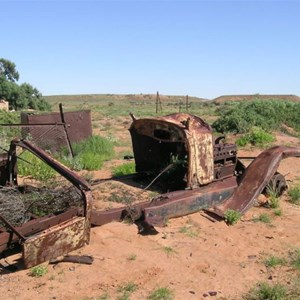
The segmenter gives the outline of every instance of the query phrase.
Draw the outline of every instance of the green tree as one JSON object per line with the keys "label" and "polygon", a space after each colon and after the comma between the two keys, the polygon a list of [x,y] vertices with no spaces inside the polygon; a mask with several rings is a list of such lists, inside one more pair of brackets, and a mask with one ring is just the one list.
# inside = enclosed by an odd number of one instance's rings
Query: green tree
{"label": "green tree", "polygon": [[19,80],[19,73],[17,72],[15,63],[3,58],[0,58],[0,77],[2,77],[11,82],[14,82]]}
{"label": "green tree", "polygon": [[28,83],[24,83],[19,85],[15,82],[19,80],[19,74],[14,63],[1,57],[0,62],[0,98],[7,100],[12,108],[16,110],[29,108],[37,110],[50,110],[50,105],[43,98],[41,93],[34,87]]}

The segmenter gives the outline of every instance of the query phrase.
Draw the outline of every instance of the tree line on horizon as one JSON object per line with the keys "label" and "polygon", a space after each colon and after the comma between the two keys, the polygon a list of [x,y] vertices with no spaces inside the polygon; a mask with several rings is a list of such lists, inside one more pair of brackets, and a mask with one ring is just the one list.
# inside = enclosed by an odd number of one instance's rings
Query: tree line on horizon
{"label": "tree line on horizon", "polygon": [[18,81],[20,76],[18,71],[17,71],[15,63],[9,60],[0,57],[0,98],[9,102],[10,109],[19,110],[24,109],[45,110],[50,110],[50,105],[43,97],[41,92],[30,84],[26,83],[18,84]]}

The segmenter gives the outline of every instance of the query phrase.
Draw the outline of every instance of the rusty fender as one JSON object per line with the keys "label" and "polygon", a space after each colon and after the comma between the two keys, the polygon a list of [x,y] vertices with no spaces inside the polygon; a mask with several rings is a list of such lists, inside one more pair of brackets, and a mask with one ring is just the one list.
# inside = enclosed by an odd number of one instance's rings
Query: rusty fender
{"label": "rusty fender", "polygon": [[281,160],[290,157],[300,157],[300,148],[280,146],[275,146],[264,151],[247,167],[239,185],[234,192],[231,197],[226,200],[221,204],[213,207],[210,211],[224,218],[224,213],[229,209],[241,212],[243,214],[253,206],[255,200],[267,185],[276,172]]}

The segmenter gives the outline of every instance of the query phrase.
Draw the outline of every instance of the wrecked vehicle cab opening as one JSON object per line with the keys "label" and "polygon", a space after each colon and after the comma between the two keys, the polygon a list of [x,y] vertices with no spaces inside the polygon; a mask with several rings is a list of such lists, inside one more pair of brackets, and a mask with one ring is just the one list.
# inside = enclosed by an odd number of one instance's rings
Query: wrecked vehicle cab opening
{"label": "wrecked vehicle cab opening", "polygon": [[212,181],[214,176],[212,136],[212,131],[210,126],[205,122],[201,118],[187,114],[175,114],[164,117],[150,119],[134,119],[132,124],[129,130],[132,138],[132,142],[137,172],[149,172],[154,174],[158,174],[164,170],[167,166],[172,165],[173,173],[168,179],[175,180],[172,188],[168,182],[168,191],[172,190],[190,188],[206,184]]}

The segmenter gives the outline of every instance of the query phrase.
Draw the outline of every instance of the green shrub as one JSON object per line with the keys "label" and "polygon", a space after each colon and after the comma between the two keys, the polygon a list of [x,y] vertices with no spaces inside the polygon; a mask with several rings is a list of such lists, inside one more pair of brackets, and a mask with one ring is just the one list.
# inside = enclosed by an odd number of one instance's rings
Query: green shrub
{"label": "green shrub", "polygon": [[276,209],[279,208],[279,200],[280,200],[275,189],[270,188],[272,187],[267,187],[267,192],[269,196],[268,201],[268,202],[270,206],[270,208]]}
{"label": "green shrub", "polygon": [[29,176],[36,180],[43,181],[41,182],[46,182],[50,179],[55,177],[57,175],[56,171],[49,166],[29,151],[25,151],[21,153],[20,157],[24,159],[24,160],[19,159],[18,162],[18,174],[22,176]]}
{"label": "green shrub", "polygon": [[250,130],[250,132],[244,135],[237,139],[236,144],[239,146],[245,146],[248,144],[255,146],[259,146],[262,147],[267,145],[273,142],[275,139],[273,136],[261,128],[253,126]]}
{"label": "green shrub", "polygon": [[130,295],[138,289],[138,285],[132,282],[129,282],[125,284],[124,285],[119,287],[117,291],[120,293],[123,293],[119,296],[118,296],[117,300],[128,300],[130,299]]}
{"label": "green shrub", "polygon": [[169,288],[163,287],[161,288],[159,288],[150,293],[150,294],[147,298],[147,299],[154,300],[172,300],[173,298],[173,293]]}
{"label": "green shrub", "polygon": [[300,268],[300,249],[297,249],[290,254],[291,260],[291,264],[294,268],[299,270]]}
{"label": "green shrub", "polygon": [[267,223],[267,224],[271,223],[271,219],[269,215],[267,213],[263,213],[261,214],[257,217],[254,217],[253,220],[254,222],[258,222]]}
{"label": "green shrub", "polygon": [[263,282],[258,284],[247,293],[243,298],[245,300],[286,300],[287,298],[287,291],[286,289],[283,285],[279,284],[275,284],[273,285],[266,283]]}
{"label": "green shrub", "polygon": [[299,184],[297,185],[296,185],[292,187],[288,190],[289,201],[294,204],[299,205],[300,205],[300,184]]}
{"label": "green shrub", "polygon": [[192,238],[198,237],[199,233],[197,230],[193,230],[193,228],[186,226],[184,226],[180,228],[179,231],[179,232],[184,234]]}
{"label": "green shrub", "polygon": [[93,136],[85,140],[80,142],[72,145],[73,150],[74,154],[74,159],[67,157],[68,153],[66,149],[63,150],[60,157],[58,159],[63,163],[72,168],[76,170],[80,170],[84,169],[89,171],[101,169],[103,162],[112,158],[114,154],[113,143],[105,138],[98,136]]}
{"label": "green shrub", "polygon": [[241,213],[239,211],[231,210],[233,209],[228,209],[225,213],[224,215],[225,221],[227,224],[232,225],[236,223],[240,220],[241,216]]}
{"label": "green shrub", "polygon": [[271,256],[265,260],[264,263],[266,267],[270,268],[280,265],[284,265],[286,262],[287,261],[283,258],[282,258],[275,256]]}
{"label": "green shrub", "polygon": [[300,129],[299,119],[300,111],[300,103],[290,102],[292,101],[276,100],[269,99],[271,100],[256,100],[252,101],[230,102],[225,103],[219,106],[217,112],[219,114],[220,118],[213,123],[212,125],[215,130],[219,132],[246,133],[254,126],[260,127],[267,131],[276,130],[284,124],[299,131]]}
{"label": "green shrub", "polygon": [[275,209],[274,212],[275,216],[281,216],[282,215],[282,211],[279,207],[278,209]]}
{"label": "green shrub", "polygon": [[116,176],[121,176],[135,173],[135,163],[133,162],[129,163],[123,164],[119,166],[113,168],[113,175]]}
{"label": "green shrub", "polygon": [[44,266],[38,265],[40,266],[36,266],[30,269],[30,276],[35,277],[41,277],[45,275],[46,273],[47,275],[48,270],[46,266]]}

